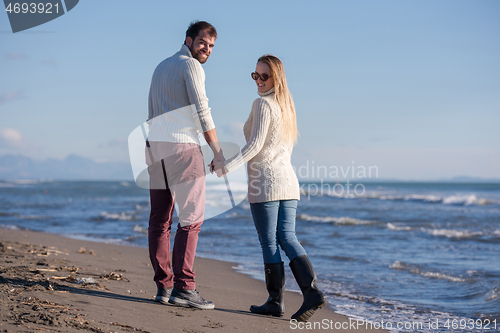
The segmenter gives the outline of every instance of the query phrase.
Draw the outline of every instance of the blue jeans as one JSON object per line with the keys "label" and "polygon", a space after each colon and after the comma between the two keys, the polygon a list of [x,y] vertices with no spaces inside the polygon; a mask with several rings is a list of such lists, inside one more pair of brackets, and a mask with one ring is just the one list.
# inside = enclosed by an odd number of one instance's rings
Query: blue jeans
{"label": "blue jeans", "polygon": [[299,256],[306,255],[306,252],[298,240],[295,233],[295,220],[298,200],[282,200],[278,201],[274,201],[250,204],[252,214],[255,226],[257,231],[263,254],[264,263],[269,264],[282,262],[280,252],[278,248],[278,244],[283,249],[290,261]]}

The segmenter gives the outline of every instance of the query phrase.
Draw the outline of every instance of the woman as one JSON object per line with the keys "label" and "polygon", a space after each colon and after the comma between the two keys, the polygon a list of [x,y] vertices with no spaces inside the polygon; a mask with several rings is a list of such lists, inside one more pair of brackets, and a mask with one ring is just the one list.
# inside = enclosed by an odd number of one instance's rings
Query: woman
{"label": "woman", "polygon": [[259,58],[252,77],[256,82],[260,97],[254,101],[250,115],[244,126],[244,133],[247,143],[241,150],[239,154],[223,162],[215,163],[213,167],[219,177],[236,169],[248,161],[248,197],[255,226],[257,230],[262,249],[265,269],[265,277],[269,298],[262,306],[251,305],[250,312],[280,317],[284,315],[283,295],[285,282],[284,267],[278,247],[278,243],[291,261],[289,265],[304,297],[303,305],[291,318],[300,321],[307,321],[317,309],[326,306],[326,297],[318,290],[316,275],[305,251],[297,239],[295,233],[295,222],[297,203],[300,198],[299,184],[291,163],[291,154],[298,135],[294,104],[288,89],[283,65],[277,57],[270,55],[265,55]]}

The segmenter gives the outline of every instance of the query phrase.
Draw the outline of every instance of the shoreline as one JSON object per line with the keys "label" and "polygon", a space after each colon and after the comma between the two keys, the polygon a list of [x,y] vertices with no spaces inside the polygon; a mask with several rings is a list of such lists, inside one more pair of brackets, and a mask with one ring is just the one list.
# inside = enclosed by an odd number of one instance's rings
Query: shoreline
{"label": "shoreline", "polygon": [[157,292],[146,248],[80,240],[36,231],[0,229],[0,257],[0,331],[15,332],[79,332],[83,331],[100,332],[253,332],[291,332],[295,331],[318,332],[332,331],[341,332],[383,332],[361,325],[357,328],[353,328],[356,321],[333,311],[329,306],[317,311],[308,324],[290,323],[290,316],[301,306],[302,294],[285,290],[285,317],[279,318],[257,315],[248,312],[251,304],[261,304],[268,298],[264,282],[235,270],[235,263],[197,257],[195,261],[197,288],[203,297],[215,302],[215,310],[201,310],[159,304],[151,300]]}

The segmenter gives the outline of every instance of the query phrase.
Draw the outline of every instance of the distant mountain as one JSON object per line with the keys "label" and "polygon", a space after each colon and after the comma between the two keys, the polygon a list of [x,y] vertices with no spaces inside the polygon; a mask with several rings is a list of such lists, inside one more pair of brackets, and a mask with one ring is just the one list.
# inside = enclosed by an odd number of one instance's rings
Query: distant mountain
{"label": "distant mountain", "polygon": [[68,155],[64,160],[52,159],[52,158],[41,161],[36,161],[28,157],[20,155],[6,155],[0,157],[0,179],[42,179],[65,180],[133,180],[132,170],[130,164],[126,163],[98,163],[90,159],[75,155]]}

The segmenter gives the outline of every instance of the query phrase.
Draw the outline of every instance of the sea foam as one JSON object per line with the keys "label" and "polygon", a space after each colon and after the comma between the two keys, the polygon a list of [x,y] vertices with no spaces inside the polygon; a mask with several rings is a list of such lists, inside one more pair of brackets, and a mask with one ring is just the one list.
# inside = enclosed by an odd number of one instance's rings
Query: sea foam
{"label": "sea foam", "polygon": [[332,223],[340,225],[356,225],[373,224],[377,221],[363,220],[350,217],[345,217],[320,216],[316,216],[305,214],[299,214],[296,219],[312,222],[328,223]]}

